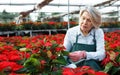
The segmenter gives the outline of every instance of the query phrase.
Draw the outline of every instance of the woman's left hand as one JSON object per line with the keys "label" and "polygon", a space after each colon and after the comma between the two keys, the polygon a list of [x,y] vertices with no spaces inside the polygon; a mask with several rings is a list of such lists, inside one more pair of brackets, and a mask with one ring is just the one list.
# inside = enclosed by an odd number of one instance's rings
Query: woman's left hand
{"label": "woman's left hand", "polygon": [[74,62],[75,62],[79,61],[81,59],[85,58],[86,56],[86,52],[84,51],[74,51],[76,52],[72,52],[69,54],[69,58]]}

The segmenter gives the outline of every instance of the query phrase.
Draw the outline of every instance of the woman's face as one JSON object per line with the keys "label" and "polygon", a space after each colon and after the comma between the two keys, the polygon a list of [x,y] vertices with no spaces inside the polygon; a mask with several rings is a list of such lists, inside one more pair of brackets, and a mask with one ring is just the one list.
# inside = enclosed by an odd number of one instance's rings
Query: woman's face
{"label": "woman's face", "polygon": [[80,29],[84,32],[89,32],[93,27],[90,17],[89,13],[86,11],[84,11],[82,15],[81,17],[80,15]]}

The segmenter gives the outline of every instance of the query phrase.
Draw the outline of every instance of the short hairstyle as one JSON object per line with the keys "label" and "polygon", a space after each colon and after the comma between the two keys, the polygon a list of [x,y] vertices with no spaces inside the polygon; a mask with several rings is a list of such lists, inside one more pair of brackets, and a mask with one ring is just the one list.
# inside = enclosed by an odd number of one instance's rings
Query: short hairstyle
{"label": "short hairstyle", "polygon": [[83,9],[81,9],[79,15],[80,13],[80,18],[84,12],[87,11],[89,13],[90,17],[91,20],[93,25],[95,28],[99,28],[101,24],[101,15],[99,11],[98,13],[98,11],[95,7],[91,6],[88,6]]}

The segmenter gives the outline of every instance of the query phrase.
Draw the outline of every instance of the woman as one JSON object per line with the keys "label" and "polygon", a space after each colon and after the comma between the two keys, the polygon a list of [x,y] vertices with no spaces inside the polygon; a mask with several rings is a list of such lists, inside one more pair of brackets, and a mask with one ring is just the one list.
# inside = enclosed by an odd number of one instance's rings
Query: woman
{"label": "woman", "polygon": [[104,40],[104,33],[102,29],[100,27],[99,29],[101,22],[101,16],[100,14],[94,7],[90,6],[82,10],[80,10],[80,14],[78,15],[80,16],[79,21],[79,25],[69,29],[68,30],[64,39],[64,45],[67,50],[70,51],[68,58],[68,62],[70,63],[74,63],[78,66],[82,66],[85,65],[89,66],[95,70],[97,70],[95,71],[101,70],[100,64],[98,62],[104,59],[105,55]]}

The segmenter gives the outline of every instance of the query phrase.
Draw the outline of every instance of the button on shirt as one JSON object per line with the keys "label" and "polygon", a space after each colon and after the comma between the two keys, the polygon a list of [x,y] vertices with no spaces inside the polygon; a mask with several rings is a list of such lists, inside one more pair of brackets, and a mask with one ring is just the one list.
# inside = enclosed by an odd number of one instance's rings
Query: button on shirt
{"label": "button on shirt", "polygon": [[76,42],[76,37],[78,34],[78,39],[77,43],[88,44],[94,44],[93,40],[94,38],[94,31],[95,33],[96,47],[96,52],[86,52],[87,58],[86,56],[86,60],[92,59],[99,60],[100,61],[104,59],[105,55],[105,47],[104,49],[105,45],[104,42],[105,44],[104,39],[104,33],[102,29],[100,28],[96,29],[92,29],[87,36],[84,36],[80,29],[80,25],[79,25],[77,26],[76,26],[72,28],[68,29],[67,33],[66,34],[64,40],[64,44],[63,45],[65,46],[66,50],[70,51],[70,50],[75,42]]}

